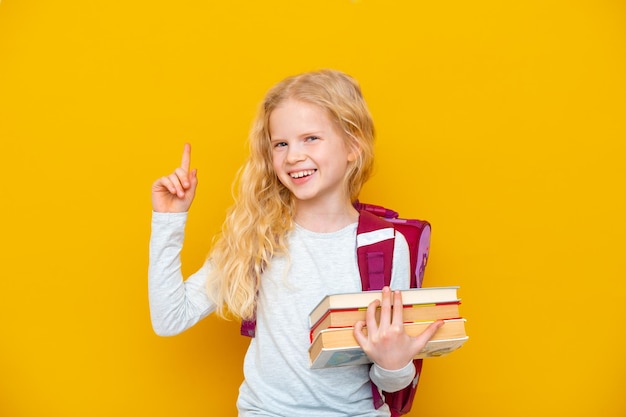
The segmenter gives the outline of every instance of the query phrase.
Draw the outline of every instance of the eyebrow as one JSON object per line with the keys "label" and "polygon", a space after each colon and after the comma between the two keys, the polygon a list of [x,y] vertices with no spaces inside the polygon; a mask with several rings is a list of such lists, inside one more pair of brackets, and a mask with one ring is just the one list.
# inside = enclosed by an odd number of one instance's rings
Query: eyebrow
{"label": "eyebrow", "polygon": [[[327,132],[323,130],[314,130],[310,131],[307,131],[303,133],[298,134],[298,137],[319,136],[324,136]],[[271,131],[270,133],[270,140],[287,140],[284,138],[276,138],[271,135]]]}

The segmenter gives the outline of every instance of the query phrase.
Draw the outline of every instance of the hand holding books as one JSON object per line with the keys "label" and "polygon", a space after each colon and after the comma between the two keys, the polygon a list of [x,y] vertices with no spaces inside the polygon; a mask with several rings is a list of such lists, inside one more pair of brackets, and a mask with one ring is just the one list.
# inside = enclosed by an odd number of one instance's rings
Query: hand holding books
{"label": "hand holding books", "polygon": [[416,359],[442,356],[450,353],[462,346],[468,339],[465,329],[465,319],[460,316],[459,307],[460,301],[457,295],[457,287],[432,287],[404,290],[394,295],[388,288],[383,291],[363,291],[354,293],[332,294],[324,297],[312,311],[309,317],[311,329],[311,345],[309,349],[312,368],[319,368],[362,364],[374,361],[385,369],[394,369],[407,365],[410,355]]}
{"label": "hand holding books", "polygon": [[[370,359],[384,369],[393,370],[402,368],[421,352],[440,327],[444,324],[443,320],[437,320],[431,323],[422,333],[415,337],[409,336],[405,330],[403,314],[404,310],[401,291],[392,291],[386,286],[382,291],[382,301],[374,300],[367,306],[366,319],[356,322],[354,326],[354,337],[365,353]],[[377,322],[376,313],[380,305],[380,320]],[[363,330],[367,325],[367,332]]]}

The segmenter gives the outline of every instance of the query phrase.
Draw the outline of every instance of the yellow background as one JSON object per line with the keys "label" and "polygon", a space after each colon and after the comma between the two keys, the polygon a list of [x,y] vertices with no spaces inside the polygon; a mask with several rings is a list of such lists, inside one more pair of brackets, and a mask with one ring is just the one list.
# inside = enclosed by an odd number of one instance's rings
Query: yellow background
{"label": "yellow background", "polygon": [[0,4],[0,218],[2,222],[0,261],[0,415],[9,417],[146,415],[155,416],[233,416],[246,339],[238,336],[238,324],[210,318],[176,338],[160,338],[151,333],[146,292],[146,274],[150,213],[150,183],[177,166],[184,141],[190,141],[201,184],[190,218],[184,257],[186,274],[199,267],[230,203],[230,183],[246,152],[244,141],[258,101],[273,83],[292,73],[327,67],[348,71],[360,81],[378,127],[377,168],[361,199],[394,207],[406,216],[427,218],[434,225],[431,258],[426,285],[460,285],[470,342],[452,356],[427,361],[413,416],[626,416],[626,362],[623,342],[626,286],[625,219],[626,8],[623,1],[594,0],[466,1],[432,2],[368,0],[250,1],[69,1],[3,0]]}

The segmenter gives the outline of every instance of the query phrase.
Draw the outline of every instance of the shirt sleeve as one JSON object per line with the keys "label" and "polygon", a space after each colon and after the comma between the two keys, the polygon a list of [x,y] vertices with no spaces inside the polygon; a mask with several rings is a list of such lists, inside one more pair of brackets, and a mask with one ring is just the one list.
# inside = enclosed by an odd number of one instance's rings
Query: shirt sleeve
{"label": "shirt sleeve", "polygon": [[376,364],[373,364],[370,369],[370,378],[374,384],[378,387],[379,390],[389,392],[396,392],[408,386],[414,379],[416,371],[412,360],[403,368],[396,370],[388,370],[381,367]]}
{"label": "shirt sleeve", "polygon": [[152,228],[150,242],[148,279],[148,292],[152,325],[155,333],[161,336],[172,336],[180,333],[192,326],[215,310],[215,305],[209,299],[206,292],[206,278],[210,267],[208,261],[196,272],[185,280],[182,276],[180,254],[183,246],[184,232],[188,213],[164,213],[152,212]]}

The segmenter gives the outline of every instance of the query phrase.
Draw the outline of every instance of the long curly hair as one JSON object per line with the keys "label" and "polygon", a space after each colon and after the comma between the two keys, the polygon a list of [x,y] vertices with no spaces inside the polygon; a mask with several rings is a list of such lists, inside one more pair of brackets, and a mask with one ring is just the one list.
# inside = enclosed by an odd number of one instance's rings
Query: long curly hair
{"label": "long curly hair", "polygon": [[344,136],[348,149],[357,149],[357,159],[350,164],[345,176],[346,190],[352,201],[356,200],[362,187],[370,176],[373,168],[374,140],[374,125],[359,85],[352,77],[336,70],[321,70],[288,77],[270,89],[259,107],[249,135],[249,157],[239,171],[235,181],[235,201],[229,210],[220,234],[217,239],[209,256],[212,267],[207,282],[208,295],[217,304],[217,313],[222,316],[233,316],[240,319],[248,319],[254,317],[256,296],[263,272],[274,256],[280,254],[288,255],[287,236],[293,225],[295,205],[291,192],[279,181],[272,164],[272,149],[270,145],[269,119],[272,112],[283,100],[292,99],[316,105],[328,113]]}

